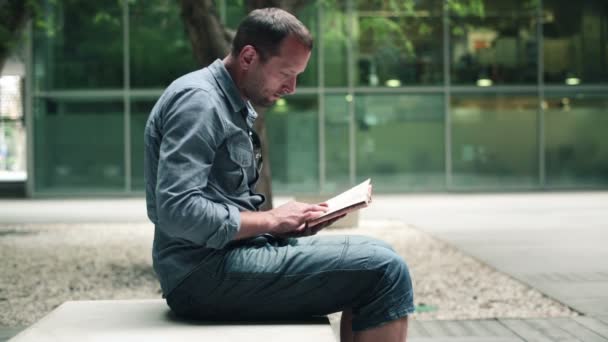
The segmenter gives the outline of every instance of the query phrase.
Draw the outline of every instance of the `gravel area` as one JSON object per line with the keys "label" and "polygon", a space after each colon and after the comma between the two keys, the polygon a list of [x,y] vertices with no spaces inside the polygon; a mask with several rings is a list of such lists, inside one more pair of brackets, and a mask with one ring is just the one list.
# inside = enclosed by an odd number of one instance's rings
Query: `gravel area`
{"label": "gravel area", "polygon": [[[146,223],[96,224],[56,224],[0,225],[0,326],[24,326],[33,323],[65,301],[91,299],[127,299],[160,298],[160,289],[151,267],[151,247],[153,227]],[[412,227],[396,221],[363,221],[358,228],[328,230],[321,234],[361,234],[374,236],[390,242],[409,264],[414,281],[415,299],[418,309],[414,319],[467,319],[505,317],[512,318],[545,317],[563,317],[577,315],[567,307],[472,258],[452,247]]]}

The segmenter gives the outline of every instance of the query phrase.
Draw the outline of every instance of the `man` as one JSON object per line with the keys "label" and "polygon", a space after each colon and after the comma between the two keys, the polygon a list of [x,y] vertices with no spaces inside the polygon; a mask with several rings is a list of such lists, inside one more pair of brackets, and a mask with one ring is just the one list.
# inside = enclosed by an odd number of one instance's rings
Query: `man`
{"label": "man", "polygon": [[301,22],[285,11],[270,8],[252,11],[238,27],[230,55],[205,68],[180,77],[166,89],[152,110],[145,131],[145,167],[148,216],[155,225],[153,252],[154,267],[169,306],[178,316],[226,320],[294,318],[343,311],[341,333],[343,341],[404,341],[407,331],[407,315],[413,312],[413,297],[410,278],[406,264],[387,244],[370,238],[351,236],[310,236],[332,222],[309,228],[306,222],[326,212],[326,206],[292,202],[265,212],[257,211],[265,198],[253,190],[259,175],[255,133],[251,130],[257,115],[252,105],[269,106],[282,96],[295,92],[297,75],[304,71],[310,57],[313,43],[309,32]]}

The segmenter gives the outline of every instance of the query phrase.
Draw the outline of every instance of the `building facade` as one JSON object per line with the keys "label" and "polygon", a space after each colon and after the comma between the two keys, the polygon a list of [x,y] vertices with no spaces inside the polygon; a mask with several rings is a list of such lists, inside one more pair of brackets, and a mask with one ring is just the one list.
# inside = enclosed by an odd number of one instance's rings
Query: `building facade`
{"label": "building facade", "polygon": [[[313,31],[315,46],[307,71],[299,78],[297,93],[278,102],[266,115],[274,192],[279,193],[332,193],[371,176],[375,192],[492,191],[576,189],[604,189],[608,187],[608,4],[605,0],[518,0],[388,1],[338,0],[334,1],[312,1],[296,13]],[[143,133],[145,121],[158,96],[174,78],[198,68],[175,0],[89,1],[63,0],[47,2],[41,19],[31,25],[26,58],[26,114],[28,134],[28,192],[31,196],[143,194]],[[217,0],[218,17],[226,26],[234,28],[246,13],[242,1]]]}

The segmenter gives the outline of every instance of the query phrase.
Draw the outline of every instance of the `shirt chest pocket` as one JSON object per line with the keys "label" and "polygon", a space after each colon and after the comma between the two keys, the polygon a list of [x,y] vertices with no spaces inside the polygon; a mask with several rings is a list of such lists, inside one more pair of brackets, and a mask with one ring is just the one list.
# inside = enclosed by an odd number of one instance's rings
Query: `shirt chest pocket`
{"label": "shirt chest pocket", "polygon": [[249,137],[243,132],[239,132],[227,140],[226,145],[227,157],[222,164],[221,170],[221,174],[218,174],[219,182],[226,191],[233,193],[240,193],[245,192],[248,188],[248,184],[247,169],[251,167],[253,163],[253,149]]}

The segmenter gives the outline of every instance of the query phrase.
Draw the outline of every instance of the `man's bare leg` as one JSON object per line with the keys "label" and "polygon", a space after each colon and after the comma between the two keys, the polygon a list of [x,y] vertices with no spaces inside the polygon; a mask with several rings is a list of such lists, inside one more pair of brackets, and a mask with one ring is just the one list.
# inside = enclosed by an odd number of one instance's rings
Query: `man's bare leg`
{"label": "man's bare leg", "polygon": [[378,327],[369,329],[354,333],[354,342],[375,342],[379,341],[388,342],[406,342],[408,321],[407,317],[398,319]]}
{"label": "man's bare leg", "polygon": [[345,309],[342,313],[340,324],[340,342],[353,342],[352,319],[352,313],[351,309]]}

